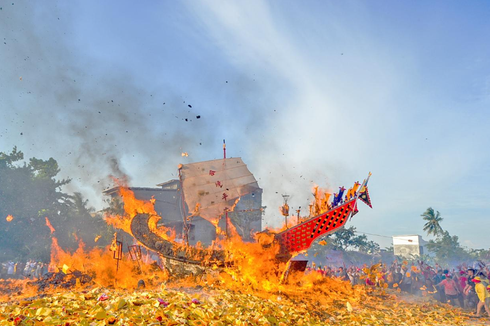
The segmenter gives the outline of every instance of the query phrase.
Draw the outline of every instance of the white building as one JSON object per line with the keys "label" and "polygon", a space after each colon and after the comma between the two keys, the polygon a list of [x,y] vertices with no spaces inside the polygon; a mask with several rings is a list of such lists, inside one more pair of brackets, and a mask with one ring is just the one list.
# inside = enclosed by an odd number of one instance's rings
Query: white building
{"label": "white building", "polygon": [[428,253],[428,252],[425,246],[427,241],[423,240],[420,235],[402,235],[398,236],[392,236],[393,240],[394,254],[398,256],[401,256],[406,258],[410,258],[414,256],[420,256]]}

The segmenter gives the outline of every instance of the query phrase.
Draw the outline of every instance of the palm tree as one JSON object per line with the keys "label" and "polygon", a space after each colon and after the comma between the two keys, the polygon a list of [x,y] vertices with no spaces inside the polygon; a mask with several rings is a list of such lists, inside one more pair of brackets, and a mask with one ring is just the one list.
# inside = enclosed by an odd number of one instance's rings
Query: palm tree
{"label": "palm tree", "polygon": [[439,211],[435,212],[433,208],[431,207],[430,207],[421,215],[426,222],[423,228],[423,230],[427,232],[427,235],[432,235],[437,236],[443,233],[443,229],[440,225],[440,223],[443,219],[440,215]]}

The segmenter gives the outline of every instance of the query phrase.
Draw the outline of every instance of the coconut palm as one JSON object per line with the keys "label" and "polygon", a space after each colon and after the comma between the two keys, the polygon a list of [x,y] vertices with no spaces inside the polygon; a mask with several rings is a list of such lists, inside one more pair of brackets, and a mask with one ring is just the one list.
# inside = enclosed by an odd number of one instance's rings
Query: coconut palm
{"label": "coconut palm", "polygon": [[437,236],[443,233],[443,230],[439,223],[444,219],[440,216],[439,210],[435,212],[433,208],[431,207],[430,207],[421,215],[426,222],[423,228],[423,230],[427,232],[428,235],[434,234],[432,235]]}

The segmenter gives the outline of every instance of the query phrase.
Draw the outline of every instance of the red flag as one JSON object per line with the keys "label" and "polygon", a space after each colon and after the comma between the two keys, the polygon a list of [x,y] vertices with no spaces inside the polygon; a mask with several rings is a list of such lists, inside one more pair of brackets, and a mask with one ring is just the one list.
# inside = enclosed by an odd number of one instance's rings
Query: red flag
{"label": "red flag", "polygon": [[372,206],[367,186],[359,193],[359,199],[372,208]]}
{"label": "red flag", "polygon": [[358,208],[357,207],[357,203],[356,206],[355,206],[351,216],[351,218],[359,212]]}

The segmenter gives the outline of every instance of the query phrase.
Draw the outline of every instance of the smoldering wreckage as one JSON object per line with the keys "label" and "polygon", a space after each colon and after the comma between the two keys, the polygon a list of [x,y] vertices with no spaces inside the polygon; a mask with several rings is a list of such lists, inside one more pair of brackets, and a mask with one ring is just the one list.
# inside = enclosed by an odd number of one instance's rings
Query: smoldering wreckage
{"label": "smoldering wreckage", "polygon": [[[239,239],[243,241],[258,241],[264,249],[276,247],[274,258],[268,263],[274,264],[287,263],[284,276],[291,271],[304,273],[308,261],[306,257],[298,254],[307,250],[317,238],[335,232],[344,227],[349,218],[358,213],[357,204],[359,199],[371,207],[368,189],[369,175],[362,184],[356,182],[353,187],[347,190],[341,187],[331,200],[329,193],[320,193],[324,197],[316,198],[312,211],[316,215],[300,221],[298,216],[295,225],[288,227],[286,222],[282,229],[277,231],[266,230],[255,232],[261,229],[261,197],[262,191],[254,177],[241,158],[226,158],[189,164],[180,164],[178,168],[179,180],[173,180],[159,185],[161,189],[115,187],[104,192],[110,196],[122,196],[127,214],[123,216],[109,217],[108,222],[134,236],[140,246],[157,253],[166,261],[165,265],[171,272],[177,269],[181,272],[187,270],[204,270],[209,267],[218,268],[233,264],[233,256],[222,246],[216,245],[220,240]],[[130,203],[133,196],[149,197],[147,211],[139,210]],[[282,215],[289,216],[289,207],[286,201],[281,208]],[[121,251],[121,243],[116,243],[113,249]],[[138,257],[137,251],[131,256]],[[133,245],[129,250],[135,250]],[[201,244],[209,245],[204,248]]]}

